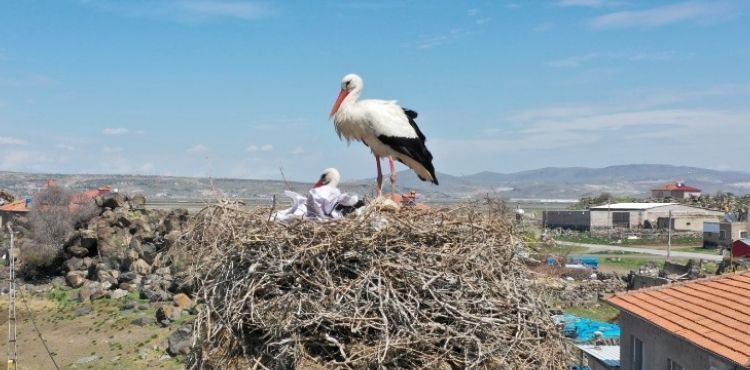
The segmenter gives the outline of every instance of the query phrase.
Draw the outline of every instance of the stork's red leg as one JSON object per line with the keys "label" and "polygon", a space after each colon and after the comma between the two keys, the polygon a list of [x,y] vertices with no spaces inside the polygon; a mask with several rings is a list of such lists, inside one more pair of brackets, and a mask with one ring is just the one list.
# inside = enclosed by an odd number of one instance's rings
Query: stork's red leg
{"label": "stork's red leg", "polygon": [[378,197],[382,196],[382,189],[383,177],[381,168],[380,159],[376,154],[375,157],[377,168],[377,187],[376,191]]}
{"label": "stork's red leg", "polygon": [[396,189],[395,185],[397,174],[396,176],[395,164],[392,156],[388,156],[389,161],[390,171],[391,193],[391,197],[395,199],[396,193]]}

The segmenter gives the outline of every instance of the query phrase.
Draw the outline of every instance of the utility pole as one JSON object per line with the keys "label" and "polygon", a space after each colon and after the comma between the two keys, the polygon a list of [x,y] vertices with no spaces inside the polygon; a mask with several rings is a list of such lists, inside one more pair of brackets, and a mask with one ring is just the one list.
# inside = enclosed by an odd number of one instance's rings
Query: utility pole
{"label": "utility pole", "polygon": [[608,229],[608,235],[607,240],[611,239],[611,235],[613,226],[613,221],[612,219],[610,207],[610,202],[608,198],[607,205],[607,214],[609,226]]}
{"label": "utility pole", "polygon": [[671,248],[672,236],[672,211],[670,210],[668,214],[668,244],[666,260],[670,261]]}
{"label": "utility pole", "polygon": [[16,370],[17,354],[17,345],[16,336],[17,332],[16,327],[16,283],[15,268],[14,233],[10,224],[8,224],[7,228],[10,234],[9,261],[10,268],[9,285],[9,313],[8,328],[9,332],[8,337],[8,361],[7,366],[8,370]]}

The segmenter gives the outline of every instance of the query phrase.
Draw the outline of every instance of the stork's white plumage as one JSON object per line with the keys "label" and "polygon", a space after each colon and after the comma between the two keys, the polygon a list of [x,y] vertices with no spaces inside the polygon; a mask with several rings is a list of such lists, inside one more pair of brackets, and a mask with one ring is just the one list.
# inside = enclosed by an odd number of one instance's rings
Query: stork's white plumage
{"label": "stork's white plumage", "polygon": [[330,114],[334,119],[334,124],[337,134],[349,142],[353,140],[360,141],[369,147],[376,158],[378,174],[377,179],[377,189],[380,194],[382,187],[382,173],[380,165],[380,157],[389,157],[391,175],[392,193],[395,193],[395,183],[396,177],[394,159],[403,163],[413,170],[421,180],[428,181],[438,184],[432,160],[432,155],[425,145],[425,138],[415,121],[417,112],[401,107],[396,101],[374,100],[358,100],[364,86],[362,78],[355,74],[348,74],[342,80],[340,93],[332,109]]}

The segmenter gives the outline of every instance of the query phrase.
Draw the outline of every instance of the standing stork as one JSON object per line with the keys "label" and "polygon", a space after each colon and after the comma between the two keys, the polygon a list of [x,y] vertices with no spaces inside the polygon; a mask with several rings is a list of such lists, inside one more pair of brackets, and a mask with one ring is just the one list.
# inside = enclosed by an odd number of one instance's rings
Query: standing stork
{"label": "standing stork", "polygon": [[342,79],[340,92],[329,116],[334,118],[334,125],[339,138],[345,138],[349,144],[352,140],[360,141],[369,147],[376,159],[377,171],[377,188],[378,196],[382,195],[382,187],[383,179],[380,161],[380,157],[389,157],[391,190],[395,194],[396,173],[394,159],[404,164],[413,170],[422,181],[428,181],[438,185],[432,160],[432,155],[425,145],[426,138],[415,122],[417,112],[401,107],[396,101],[390,101],[370,99],[357,101],[364,87],[363,79],[355,74],[348,74]]}

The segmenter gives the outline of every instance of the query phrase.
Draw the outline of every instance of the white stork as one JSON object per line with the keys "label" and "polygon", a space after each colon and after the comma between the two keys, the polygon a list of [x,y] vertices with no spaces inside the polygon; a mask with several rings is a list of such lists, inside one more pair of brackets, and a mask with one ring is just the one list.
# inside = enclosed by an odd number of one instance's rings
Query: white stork
{"label": "white stork", "polygon": [[370,148],[375,157],[377,166],[377,189],[378,195],[382,195],[382,172],[380,164],[380,157],[388,157],[390,168],[390,176],[392,195],[395,194],[395,187],[396,175],[394,159],[403,163],[413,170],[422,181],[428,181],[438,185],[432,160],[432,155],[425,145],[425,137],[415,122],[417,112],[401,107],[396,101],[377,100],[373,99],[358,101],[364,85],[362,78],[355,74],[348,74],[342,79],[340,93],[330,113],[330,117],[334,117],[334,125],[339,138],[345,138],[349,144],[352,140],[360,141]]}
{"label": "white stork", "polygon": [[336,189],[340,181],[340,174],[337,169],[333,168],[329,168],[324,170],[319,179],[314,185],[313,188],[318,188],[324,186],[329,186]]}

